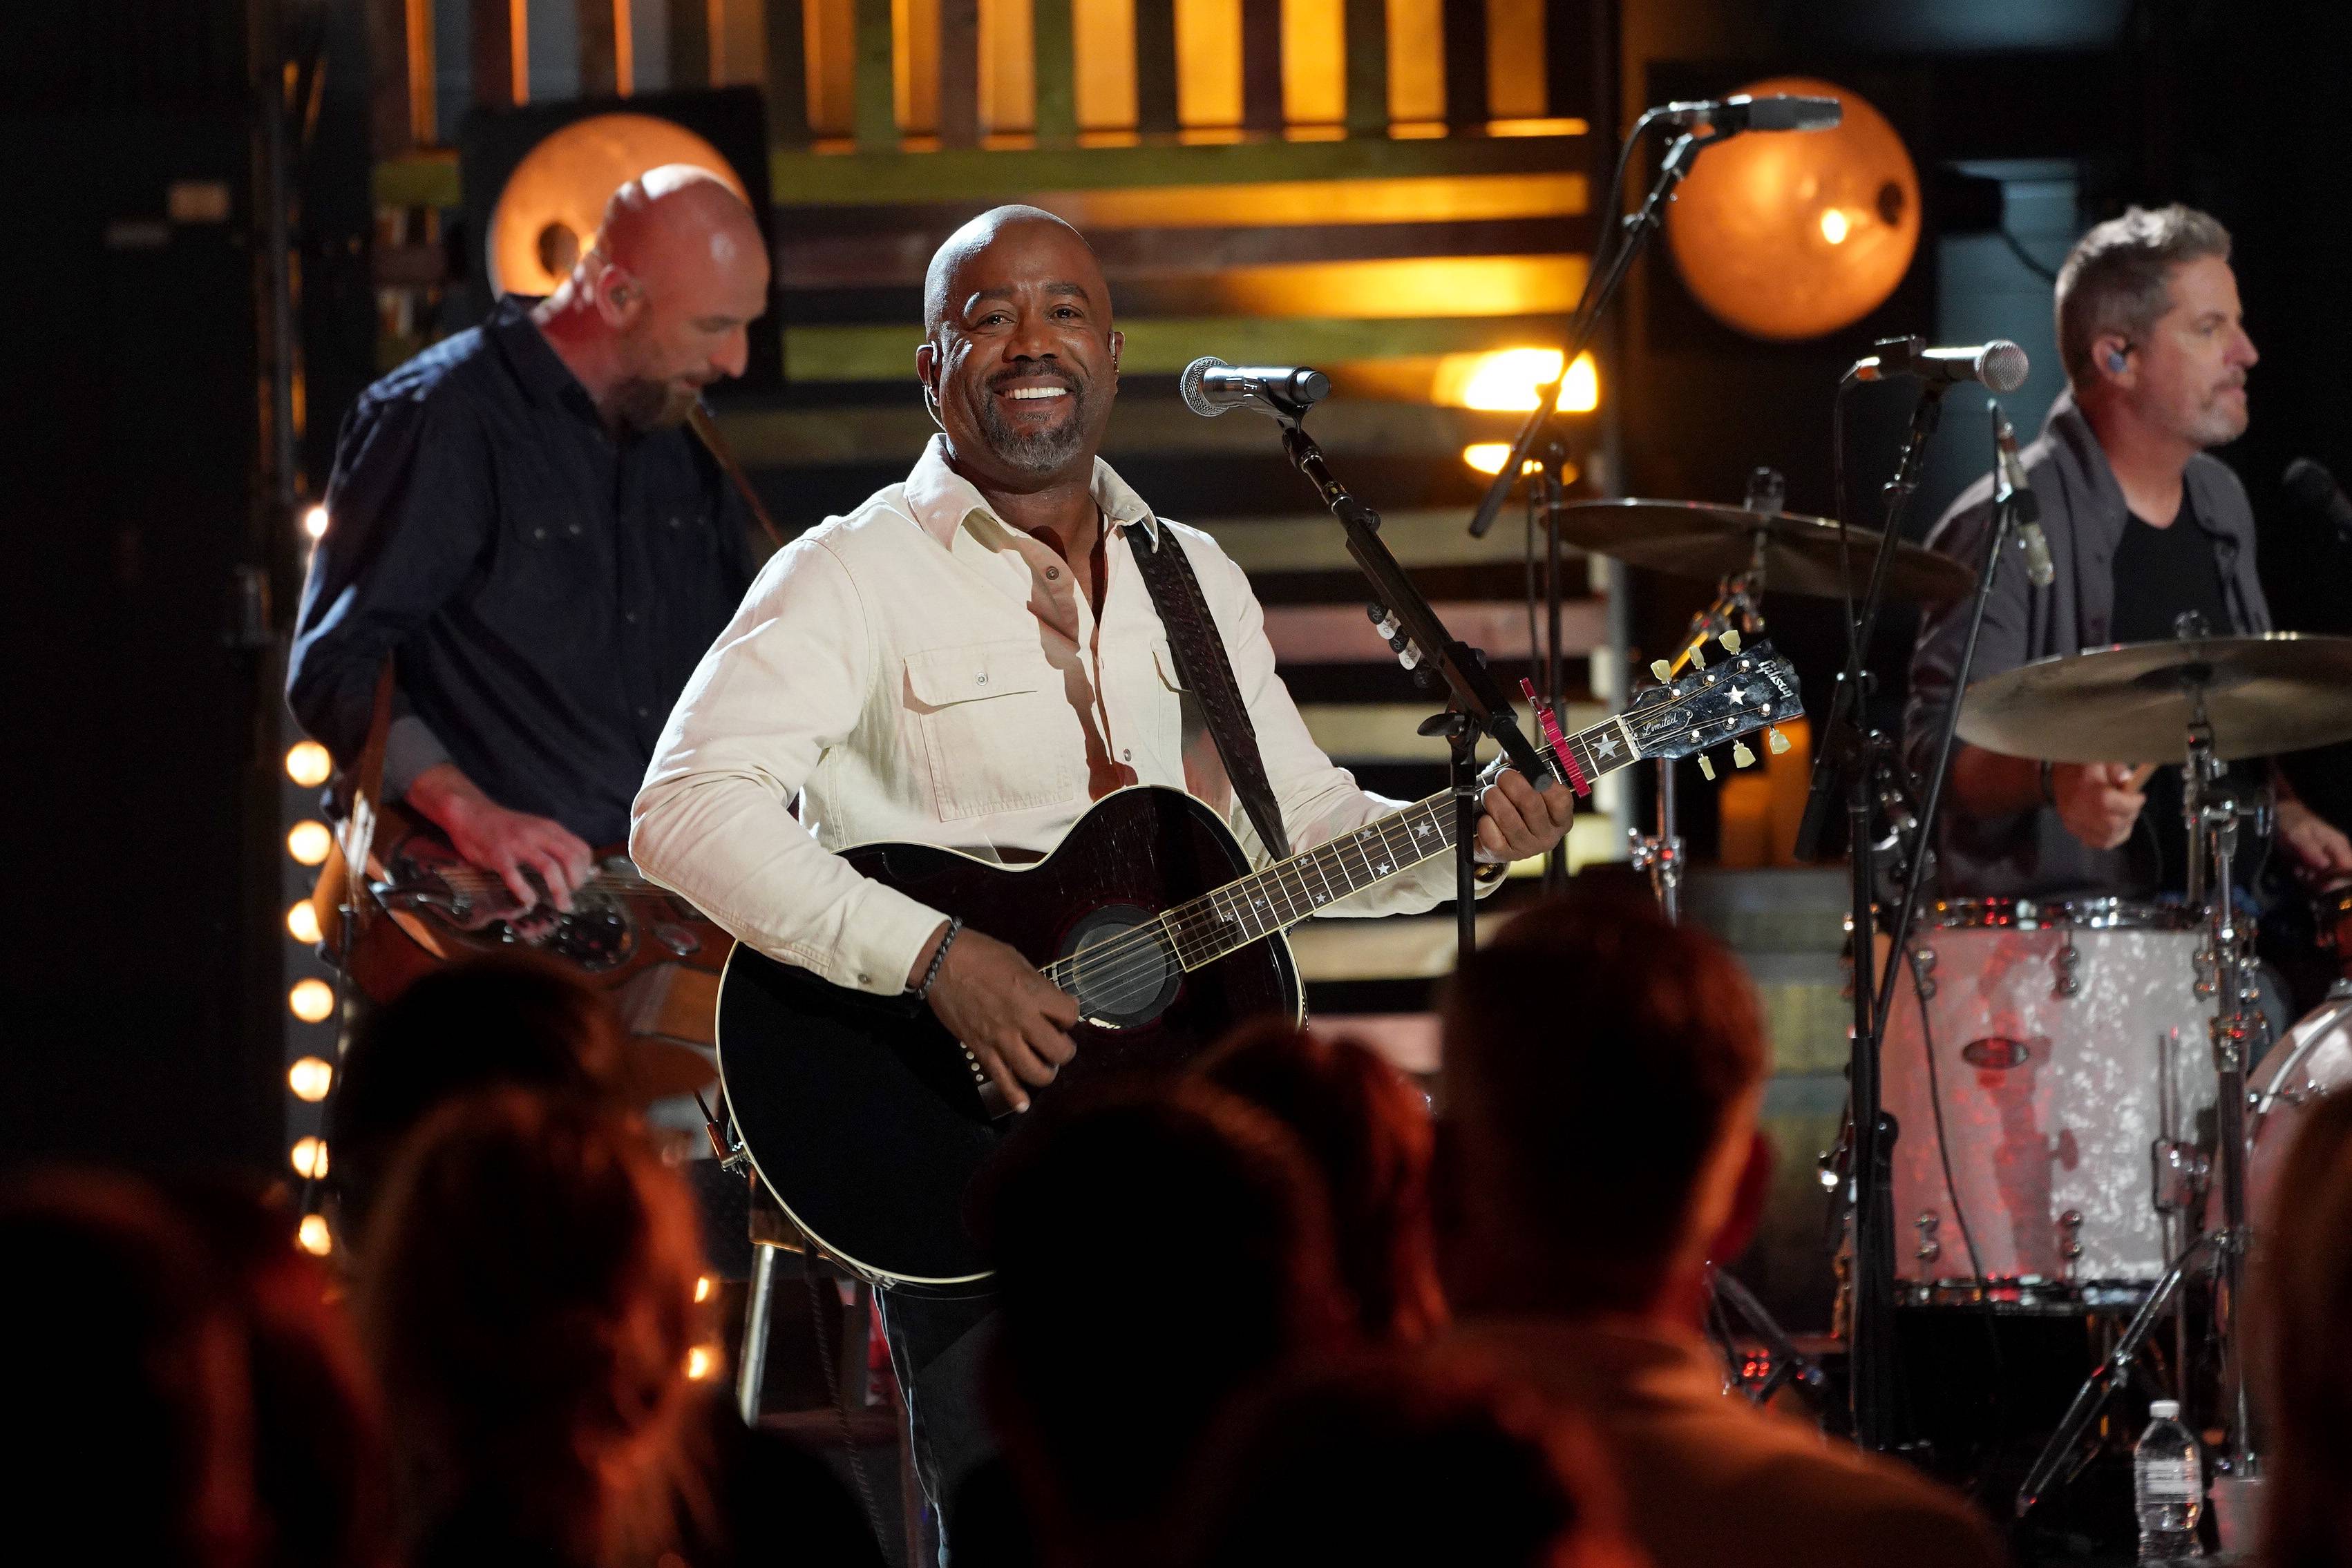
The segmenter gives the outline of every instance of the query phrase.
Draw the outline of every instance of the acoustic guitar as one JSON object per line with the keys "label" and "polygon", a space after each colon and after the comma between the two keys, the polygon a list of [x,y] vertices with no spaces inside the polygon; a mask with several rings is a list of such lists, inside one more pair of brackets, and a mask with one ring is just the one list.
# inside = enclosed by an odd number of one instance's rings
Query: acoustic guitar
{"label": "acoustic guitar", "polygon": [[[1080,1004],[1076,1055],[1045,1093],[1126,1070],[1175,1068],[1255,1014],[1303,1017],[1301,987],[1284,931],[1354,893],[1452,851],[1456,811],[1444,791],[1256,872],[1217,814],[1182,790],[1137,785],[1096,801],[1043,862],[1008,868],[934,845],[879,842],[842,852],[857,871],[1018,948]],[[847,1269],[883,1286],[946,1291],[970,1288],[988,1276],[964,1218],[964,1195],[981,1166],[1015,1125],[976,1061],[920,1004],[842,988],[738,943],[721,977],[717,1029],[721,1075],[736,1124],[759,1175],[803,1233]],[[1728,742],[1739,766],[1755,759],[1738,738],[1802,711],[1795,671],[1761,642],[1644,693],[1623,713],[1568,736],[1543,709],[1545,765],[1581,794],[1600,777],[1643,759],[1686,758]]]}

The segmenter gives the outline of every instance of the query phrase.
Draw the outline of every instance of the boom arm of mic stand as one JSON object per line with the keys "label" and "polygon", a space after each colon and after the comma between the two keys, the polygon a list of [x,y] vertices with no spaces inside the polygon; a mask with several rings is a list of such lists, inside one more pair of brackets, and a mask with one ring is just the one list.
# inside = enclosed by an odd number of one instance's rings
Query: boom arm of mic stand
{"label": "boom arm of mic stand", "polygon": [[[1588,281],[1588,291],[1572,319],[1563,352],[1561,376],[1538,401],[1513,443],[1507,457],[1482,499],[1468,528],[1472,538],[1482,538],[1488,532],[1521,476],[1521,471],[1557,412],[1557,404],[1570,368],[1588,348],[1607,308],[1632,266],[1660,223],[1664,204],[1688,172],[1699,151],[1732,133],[1710,130],[1706,135],[1685,131],[1671,146],[1662,164],[1657,180],[1636,213],[1624,220],[1623,235],[1611,252],[1606,268]],[[1647,125],[1647,118],[1632,134],[1640,135]]]}
{"label": "boom arm of mic stand", "polygon": [[1557,782],[1518,727],[1514,708],[1494,676],[1465,644],[1454,638],[1380,537],[1378,514],[1356,499],[1330,472],[1322,452],[1296,416],[1283,417],[1285,453],[1311,483],[1347,533],[1349,551],[1404,632],[1443,675],[1456,706],[1483,733],[1494,737],[1512,765],[1540,791]]}

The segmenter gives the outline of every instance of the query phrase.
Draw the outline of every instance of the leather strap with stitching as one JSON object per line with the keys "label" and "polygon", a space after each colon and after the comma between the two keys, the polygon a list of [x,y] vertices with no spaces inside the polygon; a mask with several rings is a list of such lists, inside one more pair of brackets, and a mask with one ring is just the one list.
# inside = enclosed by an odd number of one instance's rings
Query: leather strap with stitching
{"label": "leather strap with stitching", "polygon": [[1275,859],[1286,859],[1291,853],[1281,816],[1226,649],[1218,633],[1188,556],[1171,533],[1160,537],[1172,547],[1163,549],[1145,526],[1129,525],[1125,531],[1169,638],[1179,677],[1201,704],[1208,728],[1232,784],[1263,844]]}

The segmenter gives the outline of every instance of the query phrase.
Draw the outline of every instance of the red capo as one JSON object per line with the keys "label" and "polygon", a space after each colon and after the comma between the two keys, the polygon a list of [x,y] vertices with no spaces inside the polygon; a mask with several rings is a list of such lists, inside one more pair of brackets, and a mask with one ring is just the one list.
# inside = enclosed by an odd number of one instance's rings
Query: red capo
{"label": "red capo", "polygon": [[1555,710],[1539,700],[1531,681],[1523,677],[1521,683],[1522,691],[1530,703],[1557,765],[1564,773],[1566,780],[1579,796],[1591,795],[1591,786],[1570,748],[1567,738],[1559,727]]}

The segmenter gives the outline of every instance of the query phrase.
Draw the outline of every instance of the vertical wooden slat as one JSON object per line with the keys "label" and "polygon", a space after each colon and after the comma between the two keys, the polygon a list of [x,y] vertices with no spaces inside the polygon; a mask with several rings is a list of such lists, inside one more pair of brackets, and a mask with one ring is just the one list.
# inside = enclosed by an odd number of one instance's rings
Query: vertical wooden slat
{"label": "vertical wooden slat", "polygon": [[[405,152],[415,141],[413,53],[410,41],[410,0],[366,0],[367,42],[373,64],[370,86],[370,129],[373,155],[382,158]],[[429,74],[425,87],[430,91]]]}
{"label": "vertical wooden slat", "polygon": [[1135,0],[1135,51],[1139,131],[1144,133],[1173,134],[1179,128],[1179,98],[1176,63],[1178,56],[1175,0]]}
{"label": "vertical wooden slat", "polygon": [[1242,85],[1242,124],[1248,130],[1271,132],[1282,130],[1283,119],[1282,0],[1241,0]]}
{"label": "vertical wooden slat", "polygon": [[804,16],[802,0],[765,0],[766,92],[770,139],[776,146],[803,147],[811,141]]}
{"label": "vertical wooden slat", "polygon": [[854,14],[854,136],[861,150],[890,150],[898,147],[898,131],[896,115],[891,0],[856,0]]}
{"label": "vertical wooden slat", "polygon": [[517,89],[516,26],[521,16],[521,0],[470,0],[472,83],[475,102],[487,107],[508,107],[519,101]]}
{"label": "vertical wooden slat", "polygon": [[578,42],[579,70],[578,91],[582,97],[608,96],[619,91],[617,30],[615,26],[614,0],[574,0]]}
{"label": "vertical wooden slat", "polygon": [[1547,0],[1545,59],[1549,116],[1582,118],[1604,139],[1613,132],[1614,123],[1603,103],[1606,81],[1613,78],[1616,48],[1615,0]]}
{"label": "vertical wooden slat", "polygon": [[1033,0],[1033,47],[1034,54],[1034,134],[1041,142],[1066,142],[1075,140],[1076,125],[1073,0]]}
{"label": "vertical wooden slat", "polygon": [[633,0],[610,0],[614,34],[614,71],[615,90],[622,96],[631,96],[636,89],[637,68],[635,55],[635,36],[636,25]]}
{"label": "vertical wooden slat", "polygon": [[711,82],[711,47],[707,7],[698,0],[672,0],[668,14],[668,36],[669,85],[677,90],[708,87]]}
{"label": "vertical wooden slat", "polygon": [[1541,119],[1548,113],[1546,46],[1548,25],[1546,0],[1486,0],[1488,110],[1490,118],[1500,120]]}
{"label": "vertical wooden slat", "polygon": [[1034,132],[1035,83],[1034,17],[1031,0],[982,0],[980,14],[980,113],[983,135],[1013,135]]}
{"label": "vertical wooden slat", "polygon": [[939,131],[943,146],[973,147],[979,142],[979,0],[939,0]]}
{"label": "vertical wooden slat", "polygon": [[1451,127],[1475,127],[1489,120],[1486,0],[1443,0],[1444,69],[1445,87],[1445,122]]}
{"label": "vertical wooden slat", "polygon": [[1346,122],[1349,135],[1385,135],[1389,120],[1388,26],[1386,0],[1345,0]]}

